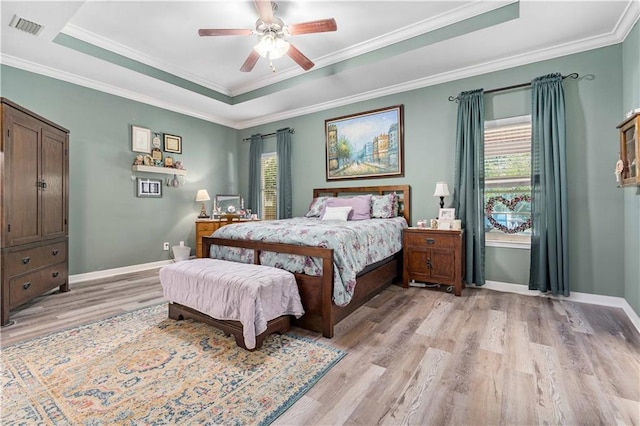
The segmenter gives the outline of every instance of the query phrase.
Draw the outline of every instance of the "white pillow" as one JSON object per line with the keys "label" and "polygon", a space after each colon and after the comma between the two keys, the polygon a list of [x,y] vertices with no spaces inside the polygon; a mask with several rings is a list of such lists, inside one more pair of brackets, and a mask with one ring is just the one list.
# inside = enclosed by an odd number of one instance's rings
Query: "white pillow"
{"label": "white pillow", "polygon": [[321,219],[324,220],[336,220],[347,221],[348,216],[353,207],[347,206],[333,207],[327,206],[325,210],[324,214]]}

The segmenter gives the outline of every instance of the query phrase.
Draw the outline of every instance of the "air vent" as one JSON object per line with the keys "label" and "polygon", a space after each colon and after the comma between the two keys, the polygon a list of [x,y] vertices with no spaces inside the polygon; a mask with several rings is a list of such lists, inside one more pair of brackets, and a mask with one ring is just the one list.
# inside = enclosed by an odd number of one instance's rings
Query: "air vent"
{"label": "air vent", "polygon": [[16,15],[14,15],[9,25],[9,26],[36,36],[39,34],[44,27],[41,25],[36,23],[20,17]]}

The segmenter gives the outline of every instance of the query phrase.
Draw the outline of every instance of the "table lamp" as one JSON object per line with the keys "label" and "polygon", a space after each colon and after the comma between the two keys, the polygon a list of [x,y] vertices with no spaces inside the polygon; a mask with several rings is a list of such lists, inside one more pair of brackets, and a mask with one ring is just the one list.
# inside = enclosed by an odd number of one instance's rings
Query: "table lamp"
{"label": "table lamp", "polygon": [[444,208],[444,199],[445,197],[450,195],[447,183],[443,181],[439,182],[437,182],[436,185],[435,191],[433,195],[435,197],[440,197],[440,208]]}
{"label": "table lamp", "polygon": [[198,202],[202,202],[202,205],[200,214],[197,218],[209,218],[206,211],[205,202],[210,200],[210,197],[207,190],[206,189],[202,189],[197,191],[196,200],[194,201]]}

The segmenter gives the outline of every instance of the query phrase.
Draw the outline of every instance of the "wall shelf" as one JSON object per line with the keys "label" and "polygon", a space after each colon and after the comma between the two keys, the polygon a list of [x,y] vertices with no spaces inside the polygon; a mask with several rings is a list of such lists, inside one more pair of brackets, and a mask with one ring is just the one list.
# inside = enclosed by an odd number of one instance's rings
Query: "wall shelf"
{"label": "wall shelf", "polygon": [[160,173],[159,174],[186,176],[188,171],[183,169],[178,169],[166,167],[149,166],[139,165],[132,165],[132,171],[135,172]]}

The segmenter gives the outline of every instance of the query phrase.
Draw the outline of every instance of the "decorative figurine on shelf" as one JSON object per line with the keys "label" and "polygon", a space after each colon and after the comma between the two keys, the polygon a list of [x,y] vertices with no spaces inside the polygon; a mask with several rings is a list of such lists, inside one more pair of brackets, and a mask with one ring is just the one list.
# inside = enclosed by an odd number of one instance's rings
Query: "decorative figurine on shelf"
{"label": "decorative figurine on shelf", "polygon": [[620,159],[616,162],[615,173],[617,182],[620,186],[621,182],[621,176],[624,169],[624,164],[622,160]]}
{"label": "decorative figurine on shelf", "polygon": [[184,168],[184,166],[183,166],[181,161],[176,161],[173,166],[176,169],[183,170]]}
{"label": "decorative figurine on shelf", "polygon": [[143,165],[143,156],[141,155],[137,155],[134,160],[133,166],[134,165]]}

